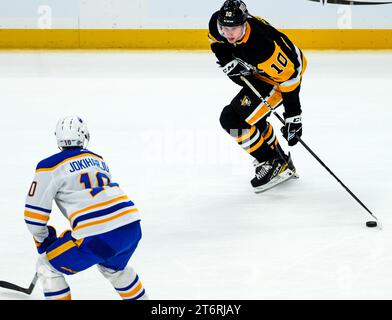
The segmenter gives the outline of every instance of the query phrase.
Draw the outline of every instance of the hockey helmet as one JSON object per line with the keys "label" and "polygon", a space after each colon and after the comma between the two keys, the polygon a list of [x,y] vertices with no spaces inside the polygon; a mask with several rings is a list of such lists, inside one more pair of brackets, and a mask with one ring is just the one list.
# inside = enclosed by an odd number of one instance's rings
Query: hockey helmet
{"label": "hockey helmet", "polygon": [[86,125],[80,117],[76,116],[69,116],[60,118],[56,126],[55,134],[57,142],[59,148],[76,147],[85,148],[89,141],[90,137],[89,132]]}
{"label": "hockey helmet", "polygon": [[248,11],[245,3],[239,0],[226,0],[219,11],[218,18],[218,23],[222,26],[236,26],[241,25],[245,23],[248,16]]}

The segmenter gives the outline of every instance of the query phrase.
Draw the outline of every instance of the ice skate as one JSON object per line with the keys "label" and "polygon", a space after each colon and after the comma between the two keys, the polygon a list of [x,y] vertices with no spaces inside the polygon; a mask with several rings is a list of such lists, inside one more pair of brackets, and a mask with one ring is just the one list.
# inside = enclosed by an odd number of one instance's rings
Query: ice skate
{"label": "ice skate", "polygon": [[260,193],[270,189],[292,178],[299,178],[297,174],[290,155],[284,155],[284,158],[279,156],[265,161],[260,163],[256,160],[254,164],[255,166],[255,177],[250,181],[255,193]]}

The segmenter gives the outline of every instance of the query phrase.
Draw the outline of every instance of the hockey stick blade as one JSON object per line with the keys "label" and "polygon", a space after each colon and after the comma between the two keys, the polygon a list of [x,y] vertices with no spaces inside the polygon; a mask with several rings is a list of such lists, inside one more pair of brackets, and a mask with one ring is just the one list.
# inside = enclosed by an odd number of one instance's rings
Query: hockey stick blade
{"label": "hockey stick blade", "polygon": [[16,291],[24,293],[28,295],[30,295],[32,292],[35,286],[38,279],[38,275],[36,274],[35,274],[33,279],[28,288],[24,288],[9,282],[5,281],[0,281],[0,287],[7,289]]}

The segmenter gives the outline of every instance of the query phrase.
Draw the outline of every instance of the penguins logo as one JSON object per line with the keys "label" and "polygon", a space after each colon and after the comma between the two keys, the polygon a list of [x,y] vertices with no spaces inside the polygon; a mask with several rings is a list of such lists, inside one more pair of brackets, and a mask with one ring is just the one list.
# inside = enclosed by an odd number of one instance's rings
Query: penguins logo
{"label": "penguins logo", "polygon": [[364,0],[349,1],[347,0],[307,0],[309,1],[316,2],[320,2],[323,6],[327,3],[330,4],[349,5],[377,5],[388,4],[392,4],[392,1],[384,1],[376,0],[378,1]]}
{"label": "penguins logo", "polygon": [[241,106],[243,107],[247,107],[251,106],[251,102],[252,103],[248,96],[244,96],[242,100],[241,101]]}

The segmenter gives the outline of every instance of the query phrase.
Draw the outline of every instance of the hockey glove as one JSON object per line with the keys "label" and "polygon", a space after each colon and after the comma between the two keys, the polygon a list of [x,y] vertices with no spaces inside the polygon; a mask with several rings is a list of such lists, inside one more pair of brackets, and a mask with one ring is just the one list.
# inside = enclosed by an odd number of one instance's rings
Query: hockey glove
{"label": "hockey glove", "polygon": [[55,241],[57,240],[56,230],[55,228],[51,226],[47,226],[49,234],[47,238],[41,243],[35,240],[35,245],[36,243],[38,253],[41,254],[45,252],[46,252],[47,248]]}
{"label": "hockey glove", "polygon": [[235,82],[239,81],[240,76],[248,76],[252,74],[252,70],[247,67],[241,63],[240,63],[238,59],[234,59],[222,67],[222,71],[228,76]]}
{"label": "hockey glove", "polygon": [[290,118],[285,118],[285,124],[281,129],[283,136],[287,141],[289,146],[294,146],[299,140],[302,134],[302,124],[301,115],[296,115],[298,116],[288,117]]}

